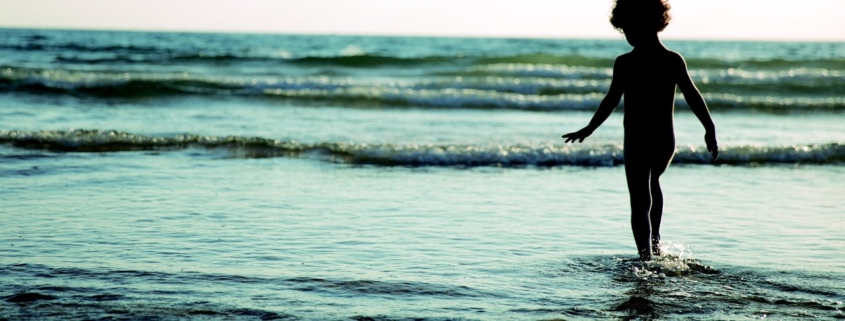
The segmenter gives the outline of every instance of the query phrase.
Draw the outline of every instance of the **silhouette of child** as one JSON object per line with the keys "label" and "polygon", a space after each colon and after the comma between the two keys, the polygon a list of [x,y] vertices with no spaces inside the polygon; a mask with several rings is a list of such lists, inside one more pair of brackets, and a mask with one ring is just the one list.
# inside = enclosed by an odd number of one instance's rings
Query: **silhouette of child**
{"label": "silhouette of child", "polygon": [[618,57],[614,63],[612,80],[609,90],[589,124],[581,130],[563,135],[565,142],[582,142],[606,120],[616,107],[624,93],[624,149],[625,169],[631,205],[631,224],[640,259],[646,261],[659,254],[660,226],[663,210],[663,197],[659,182],[660,175],[669,167],[675,151],[675,141],[673,128],[675,91],[676,86],[681,90],[689,106],[705,128],[705,141],[714,161],[718,155],[715,127],[703,98],[688,74],[686,63],[681,55],[666,48],[658,38],[658,33],[666,27],[670,19],[668,12],[670,7],[666,0],[617,0],[610,21],[612,25],[623,33],[633,50]]}

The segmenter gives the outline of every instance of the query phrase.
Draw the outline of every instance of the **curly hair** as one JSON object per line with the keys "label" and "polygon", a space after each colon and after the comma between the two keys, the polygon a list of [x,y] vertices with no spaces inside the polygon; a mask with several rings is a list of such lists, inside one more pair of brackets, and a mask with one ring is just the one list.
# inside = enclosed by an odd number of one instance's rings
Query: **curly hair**
{"label": "curly hair", "polygon": [[646,30],[658,32],[662,31],[668,25],[671,18],[668,12],[671,8],[667,0],[616,0],[610,19],[610,22],[614,28],[622,32],[626,29],[631,30]]}

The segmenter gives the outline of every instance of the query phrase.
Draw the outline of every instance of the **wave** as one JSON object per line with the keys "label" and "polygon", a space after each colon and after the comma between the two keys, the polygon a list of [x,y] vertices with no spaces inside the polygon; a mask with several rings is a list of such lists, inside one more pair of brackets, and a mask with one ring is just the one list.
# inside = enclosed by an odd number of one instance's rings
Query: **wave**
{"label": "wave", "polygon": [[[189,95],[210,96],[230,96],[297,100],[303,102],[335,103],[345,106],[403,106],[433,108],[498,108],[545,111],[594,109],[601,100],[609,85],[609,79],[556,79],[537,77],[444,77],[405,79],[364,79],[348,77],[269,77],[257,78],[235,77],[196,77],[186,73],[161,73],[89,72],[58,69],[36,69],[0,67],[0,92],[23,93],[42,96],[61,95],[107,99],[140,99]],[[700,84],[705,91],[705,97],[711,109],[747,110],[781,112],[796,111],[833,111],[845,109],[845,98],[838,95],[840,81],[823,79],[813,84],[802,80],[772,84],[761,82],[729,83],[708,79]],[[573,76],[585,68],[570,68]],[[679,97],[677,104],[685,107],[685,101]],[[739,73],[728,73],[724,77],[733,77]],[[803,74],[793,73],[797,78]]]}
{"label": "wave", "polygon": [[[754,69],[778,69],[802,67],[809,68],[834,69],[842,69],[845,59],[805,59],[789,60],[785,59],[741,60],[727,60],[700,58],[687,58],[686,62],[690,68],[711,69],[747,68]],[[591,67],[609,67],[613,66],[615,58],[592,57],[579,55],[559,55],[539,53],[496,57],[487,57],[479,58],[474,62],[478,65],[503,64],[556,65]]]}
{"label": "wave", "polygon": [[[240,286],[246,286],[264,284],[273,284],[283,286],[289,289],[308,292],[336,293],[341,292],[356,294],[375,294],[405,296],[476,297],[489,294],[479,290],[464,286],[408,281],[385,281],[365,279],[340,279],[309,277],[260,277],[236,275],[195,273],[181,273],[177,274],[159,271],[122,270],[68,268],[57,268],[36,264],[25,264],[3,265],[4,270],[0,275],[5,277],[26,275],[64,277],[83,280],[104,280],[122,279],[128,282],[168,284],[185,284],[187,279],[196,284],[214,283],[223,285]],[[81,288],[76,291],[65,291],[61,288],[51,287],[35,287],[42,291],[72,292],[79,292],[86,293],[92,289]],[[39,298],[33,294],[23,296],[19,294],[10,296],[19,300],[27,298]],[[121,295],[113,295],[112,300],[126,299]]]}
{"label": "wave", "polygon": [[425,57],[399,57],[363,54],[359,55],[331,56],[321,56],[289,57],[285,55],[267,55],[224,53],[152,53],[141,55],[122,52],[107,56],[88,57],[84,55],[60,55],[55,58],[56,62],[76,64],[94,65],[105,64],[148,64],[197,63],[232,63],[264,62],[306,66],[328,66],[365,68],[389,66],[404,67],[429,65],[466,63],[471,61],[470,59],[458,57],[435,56]]}
{"label": "wave", "polygon": [[[758,70],[737,68],[711,69],[690,68],[689,73],[695,81],[708,83],[713,82],[748,83],[750,82],[772,84],[787,82],[798,83],[823,81],[828,82],[845,82],[845,71],[842,64],[839,69],[812,68],[800,66],[795,66],[791,68],[771,70]],[[546,64],[504,63],[498,63],[470,67],[464,71],[443,72],[442,74],[458,76],[463,75],[504,75],[536,77],[593,79],[612,79],[612,68],[608,65],[596,67]]]}
{"label": "wave", "polygon": [[315,90],[309,89],[299,90],[277,89],[268,89],[264,91],[267,96],[288,99],[297,99],[313,101],[323,101],[372,106],[401,106],[439,108],[497,108],[542,111],[565,110],[589,110],[598,105],[604,95],[596,93],[586,94],[562,94],[550,96],[529,95],[513,93],[505,93],[487,90],[449,88],[436,90],[423,89],[383,88],[367,88],[354,87],[346,88]]}
{"label": "wave", "polygon": [[[49,43],[37,42],[2,44],[0,49],[20,53],[56,52],[61,53],[54,58],[58,62],[81,64],[117,64],[150,63],[154,64],[186,62],[236,63],[240,62],[267,61],[298,65],[310,65],[348,67],[371,67],[394,66],[400,67],[448,65],[467,65],[480,66],[494,64],[540,64],[588,67],[611,67],[616,57],[610,56],[588,56],[576,54],[556,54],[539,52],[535,53],[504,55],[466,55],[462,54],[446,55],[406,56],[366,53],[331,55],[298,55],[290,53],[282,55],[271,49],[214,50],[207,52],[185,48],[181,49],[140,45],[105,45],[74,43]],[[845,61],[840,58],[796,59],[753,59],[737,60],[689,57],[687,61],[690,68],[711,69],[743,68],[748,69],[785,69],[801,67],[827,69],[841,69]]]}
{"label": "wave", "polygon": [[[162,320],[326,320],[325,314],[315,318],[307,315],[294,315],[274,309],[258,309],[249,304],[238,304],[243,295],[237,291],[246,288],[253,292],[273,293],[272,301],[291,302],[304,293],[323,295],[332,298],[371,296],[388,297],[392,300],[412,300],[422,298],[447,300],[488,298],[496,295],[466,286],[404,280],[385,280],[341,277],[331,278],[288,275],[272,277],[200,272],[171,272],[142,270],[99,268],[54,267],[36,264],[9,264],[1,266],[0,275],[4,281],[0,288],[4,292],[0,298],[0,315],[5,315],[14,320],[64,320],[87,319]],[[330,319],[375,320],[369,317],[344,316]],[[202,291],[200,285],[210,285],[226,291]],[[196,297],[215,298],[209,301],[196,301]],[[449,320],[434,318],[413,318],[417,320]],[[39,280],[39,284],[32,285],[30,280]],[[319,302],[314,307],[319,309]]]}
{"label": "wave", "polygon": [[591,67],[562,65],[542,64],[507,63],[508,64],[498,63],[470,67],[465,70],[443,72],[435,73],[440,75],[459,76],[494,76],[498,75],[517,76],[580,79],[608,79],[612,78],[612,69],[608,67]]}
{"label": "wave", "polygon": [[104,56],[100,55],[92,57],[64,55],[60,55],[55,58],[55,62],[88,65],[98,65],[102,64],[109,65],[134,64],[151,64],[155,65],[179,63],[211,63],[215,64],[228,63],[267,62],[283,62],[287,60],[281,57],[277,57],[254,55],[237,55],[228,53],[218,54],[206,54],[202,52],[198,53],[180,54],[154,53],[145,55],[129,54],[116,54]]}
{"label": "wave", "polygon": [[[470,286],[393,278],[385,280],[343,276],[321,277],[284,274],[270,277],[237,274],[101,268],[56,267],[37,264],[9,264],[0,266],[0,275],[3,279],[0,313],[14,320],[118,319],[283,320],[407,320],[430,321],[478,319],[479,311],[488,319],[542,319],[562,315],[577,319],[672,319],[695,315],[707,319],[739,319],[770,316],[787,320],[801,320],[813,317],[841,318],[842,274],[799,271],[780,271],[765,267],[708,266],[695,259],[665,255],[647,264],[641,264],[634,259],[616,256],[570,256],[547,263],[532,263],[527,268],[531,276],[549,279],[577,280],[576,287],[585,288],[591,284],[614,284],[615,288],[591,297],[562,297],[553,301],[533,296],[509,296],[500,291],[491,291]],[[324,300],[301,300],[306,295],[318,295],[346,305],[352,299],[364,298],[365,303],[381,300],[411,304],[428,299],[427,311],[412,310],[412,318],[403,312],[388,311],[389,315],[358,315],[358,311],[336,308],[339,304],[326,304]],[[298,309],[257,308],[243,293],[259,293],[262,300],[294,304]],[[483,309],[502,306],[502,300],[509,309]],[[621,295],[613,292],[617,288],[627,289]],[[478,302],[488,302],[487,306],[478,307]],[[457,314],[469,316],[456,318]]]}
{"label": "wave", "polygon": [[232,89],[238,88],[219,81],[189,78],[180,74],[168,75],[142,75],[70,72],[61,70],[48,70],[19,72],[7,69],[0,73],[0,92],[14,92],[41,95],[64,95],[103,98],[147,98],[188,94],[220,94],[219,90]]}
{"label": "wave", "polygon": [[[565,93],[549,95],[530,95],[514,93],[505,93],[487,90],[447,88],[438,90],[395,88],[350,87],[352,88],[320,89],[264,89],[266,96],[290,99],[299,99],[313,101],[325,101],[352,104],[423,107],[436,108],[494,108],[536,111],[591,110],[595,109],[604,97],[604,93],[572,94]],[[845,109],[845,97],[798,97],[786,98],[770,96],[750,96],[731,94],[703,94],[710,110],[747,110],[771,112],[812,111],[836,111]],[[682,111],[687,105],[686,100],[679,94],[675,103]]]}
{"label": "wave", "polygon": [[[460,54],[449,56],[438,55],[426,56],[396,56],[362,53],[347,55],[306,55],[302,56],[282,55],[262,55],[250,50],[231,52],[175,51],[170,49],[145,46],[91,45],[73,43],[57,44],[31,43],[24,44],[10,44],[0,45],[0,50],[8,50],[22,52],[37,52],[44,51],[65,53],[55,57],[57,62],[84,64],[160,63],[177,62],[230,62],[265,61],[269,60],[299,65],[308,65],[356,67],[403,66],[415,66],[449,64],[475,64],[480,65],[500,63],[518,63],[551,64],[581,66],[612,66],[613,59],[582,56],[583,55],[556,55],[540,53],[498,56],[467,56]],[[89,57],[94,53],[98,57]]]}
{"label": "wave", "polygon": [[[346,142],[303,143],[291,140],[268,139],[259,137],[185,135],[163,136],[148,136],[116,131],[84,130],[66,131],[0,131],[0,142],[19,148],[64,152],[92,152],[101,153],[135,151],[157,151],[180,150],[194,148],[224,150],[232,157],[256,158],[273,157],[306,157],[341,163],[389,166],[436,166],[459,167],[493,166],[510,167],[533,166],[542,167],[565,166],[617,166],[625,163],[621,145],[590,146],[586,145],[463,145],[373,144]],[[716,164],[744,165],[797,164],[845,165],[845,144],[839,143],[781,146],[724,146]],[[704,148],[690,145],[678,147],[673,164],[711,164],[709,155]]]}
{"label": "wave", "polygon": [[437,56],[419,57],[400,57],[376,55],[364,54],[359,55],[337,56],[310,56],[285,60],[288,63],[295,64],[316,65],[325,66],[364,67],[393,66],[414,66],[466,62],[468,58],[458,57]]}
{"label": "wave", "polygon": [[[767,112],[785,112],[798,110],[813,111],[836,111],[845,109],[845,97],[790,97],[768,96],[758,96],[727,94],[703,94],[705,100],[709,108],[715,110],[723,110],[727,109],[740,110],[769,111]],[[676,105],[684,107],[687,106],[686,101],[680,97],[676,97]]]}
{"label": "wave", "polygon": [[125,45],[95,45],[72,43],[48,44],[37,42],[42,39],[30,39],[30,42],[23,44],[4,44],[0,45],[0,50],[6,50],[26,52],[51,51],[71,51],[82,52],[105,53],[145,54],[148,53],[159,53],[167,50],[162,48],[151,46]]}

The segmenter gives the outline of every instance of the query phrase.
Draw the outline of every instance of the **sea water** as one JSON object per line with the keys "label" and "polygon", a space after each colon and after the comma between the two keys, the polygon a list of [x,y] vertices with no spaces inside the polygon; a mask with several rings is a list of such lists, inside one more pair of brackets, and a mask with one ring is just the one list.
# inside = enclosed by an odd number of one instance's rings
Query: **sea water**
{"label": "sea water", "polygon": [[622,106],[584,144],[564,145],[560,135],[585,126],[609,85],[614,57],[631,49],[623,40],[476,39],[18,30],[0,30],[0,313],[0,320],[130,319],[279,320],[403,320],[752,319],[845,318],[845,103],[845,43],[667,41],[665,45],[683,54],[716,122],[722,155],[712,164],[704,148],[702,127],[679,94],[676,105],[677,156],[661,180],[666,200],[661,258],[645,264],[635,261],[622,156]]}

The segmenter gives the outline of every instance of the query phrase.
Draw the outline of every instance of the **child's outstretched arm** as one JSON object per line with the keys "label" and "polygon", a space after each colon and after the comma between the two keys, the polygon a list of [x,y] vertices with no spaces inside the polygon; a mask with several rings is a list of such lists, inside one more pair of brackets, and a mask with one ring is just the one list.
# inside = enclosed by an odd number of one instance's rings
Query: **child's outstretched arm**
{"label": "child's outstretched arm", "polygon": [[678,55],[678,79],[677,84],[683,94],[686,101],[690,108],[705,128],[705,139],[707,150],[711,153],[713,160],[717,159],[719,152],[716,137],[716,132],[715,125],[711,117],[709,110],[706,105],[701,94],[692,81],[687,70],[687,66],[682,56]]}
{"label": "child's outstretched arm", "polygon": [[561,137],[565,139],[565,143],[573,142],[577,141],[582,142],[587,137],[605,121],[615,109],[619,103],[622,97],[624,91],[621,82],[622,64],[620,61],[623,57],[618,57],[614,63],[613,78],[607,94],[600,104],[589,125],[578,131],[566,134]]}

